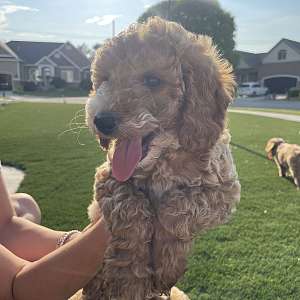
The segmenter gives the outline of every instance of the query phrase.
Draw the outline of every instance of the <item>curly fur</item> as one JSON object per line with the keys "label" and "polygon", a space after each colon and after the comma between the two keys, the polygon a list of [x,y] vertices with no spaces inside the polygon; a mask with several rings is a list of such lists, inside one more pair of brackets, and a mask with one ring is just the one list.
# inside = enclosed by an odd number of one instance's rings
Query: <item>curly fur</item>
{"label": "curly fur", "polygon": [[300,145],[286,143],[282,138],[271,138],[267,143],[265,149],[267,155],[270,160],[274,160],[278,169],[278,175],[281,177],[285,177],[289,173],[292,177],[298,190],[300,186]]}
{"label": "curly fur", "polygon": [[[89,208],[89,215],[93,222],[103,216],[112,234],[112,240],[106,252],[102,268],[84,290],[84,299],[90,300],[101,299],[136,300],[159,299],[162,294],[169,295],[171,288],[185,272],[187,255],[190,249],[195,235],[226,221],[240,198],[240,187],[229,147],[230,135],[225,129],[226,109],[231,101],[235,85],[231,67],[228,62],[220,57],[210,38],[206,36],[198,36],[186,31],[181,25],[154,17],[144,24],[134,24],[129,29],[105,44],[96,54],[92,67],[93,93],[86,106],[87,123],[91,129],[99,138],[101,146],[108,150],[107,161],[97,169],[94,188],[94,200]],[[111,162],[115,147],[122,139],[137,136],[145,136],[151,132],[155,133],[146,157],[140,161],[130,179],[125,182],[119,182],[112,176]],[[105,136],[97,131],[93,123],[95,115],[103,111],[117,112],[121,117],[118,133],[112,136]],[[152,89],[144,85],[144,74],[154,74],[161,79],[162,85]]]}

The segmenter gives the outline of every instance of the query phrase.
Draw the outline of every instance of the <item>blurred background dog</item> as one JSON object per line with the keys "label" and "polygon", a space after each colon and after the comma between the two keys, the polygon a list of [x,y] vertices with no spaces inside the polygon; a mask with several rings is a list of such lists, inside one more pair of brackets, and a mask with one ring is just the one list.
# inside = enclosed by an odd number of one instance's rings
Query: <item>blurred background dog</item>
{"label": "blurred background dog", "polygon": [[298,190],[300,185],[300,145],[286,143],[282,138],[275,137],[270,139],[267,143],[265,149],[267,155],[270,160],[274,160],[276,164],[278,169],[278,173],[280,177],[285,177],[289,175],[293,178],[294,182]]}

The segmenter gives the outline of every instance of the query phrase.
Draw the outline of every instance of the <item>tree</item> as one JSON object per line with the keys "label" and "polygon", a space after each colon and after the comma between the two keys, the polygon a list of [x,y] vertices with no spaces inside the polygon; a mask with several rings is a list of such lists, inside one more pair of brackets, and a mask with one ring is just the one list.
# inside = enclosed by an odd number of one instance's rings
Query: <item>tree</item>
{"label": "tree", "polygon": [[85,55],[89,58],[93,55],[93,50],[89,48],[89,47],[86,43],[82,43],[82,44],[77,46],[78,51],[79,50]]}
{"label": "tree", "polygon": [[202,34],[211,36],[214,42],[218,47],[219,51],[232,63],[235,64],[237,60],[236,55],[234,51],[235,43],[234,39],[235,35],[235,24],[233,16],[222,9],[217,0],[173,0],[169,1],[167,0],[152,6],[138,18],[138,22],[145,22],[149,16],[159,16],[166,19],[180,23],[187,30],[197,34]]}

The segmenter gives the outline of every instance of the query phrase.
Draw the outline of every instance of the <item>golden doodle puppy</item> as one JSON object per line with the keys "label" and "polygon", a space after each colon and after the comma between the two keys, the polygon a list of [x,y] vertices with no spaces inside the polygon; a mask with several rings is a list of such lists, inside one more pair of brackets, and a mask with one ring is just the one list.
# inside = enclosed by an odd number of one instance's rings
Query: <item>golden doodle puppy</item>
{"label": "golden doodle puppy", "polygon": [[282,138],[271,138],[267,143],[265,150],[269,159],[274,160],[276,164],[278,169],[278,173],[280,177],[284,177],[288,175],[291,175],[298,190],[300,186],[300,145],[286,143]]}
{"label": "golden doodle puppy", "polygon": [[[89,208],[89,215],[92,222],[103,216],[113,237],[106,252],[104,262],[97,275],[85,288],[83,294],[84,300],[107,299],[128,300],[165,299],[165,295],[170,295],[170,290],[186,270],[186,259],[195,235],[226,221],[240,199],[240,186],[229,147],[230,136],[225,129],[226,110],[232,99],[235,85],[231,67],[227,61],[221,58],[209,37],[195,35],[187,31],[180,25],[154,17],[144,24],[134,24],[126,31],[109,41],[97,51],[92,66],[93,92],[86,106],[86,122],[98,138],[102,148],[108,151],[106,162],[96,170],[94,189],[94,199]],[[183,292],[180,297],[170,299],[187,299]]]}

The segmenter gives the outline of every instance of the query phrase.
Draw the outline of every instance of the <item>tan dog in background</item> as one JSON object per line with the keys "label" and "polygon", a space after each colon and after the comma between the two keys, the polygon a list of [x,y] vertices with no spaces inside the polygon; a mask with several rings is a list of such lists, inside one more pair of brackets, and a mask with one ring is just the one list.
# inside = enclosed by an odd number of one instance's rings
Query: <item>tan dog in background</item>
{"label": "tan dog in background", "polygon": [[280,177],[285,177],[289,173],[292,177],[298,190],[300,186],[300,145],[286,143],[282,138],[271,138],[267,143],[265,150],[269,159],[274,160],[276,164],[278,169],[278,173]]}

